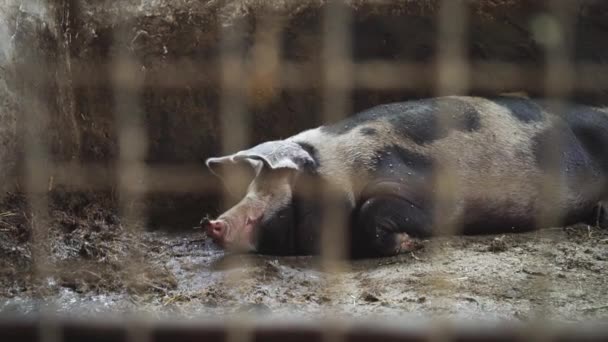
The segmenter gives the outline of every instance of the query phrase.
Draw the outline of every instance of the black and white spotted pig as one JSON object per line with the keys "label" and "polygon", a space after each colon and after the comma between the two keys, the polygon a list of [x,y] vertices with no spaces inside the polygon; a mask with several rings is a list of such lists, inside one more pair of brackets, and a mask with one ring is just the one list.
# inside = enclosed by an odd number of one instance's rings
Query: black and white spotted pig
{"label": "black and white spotted pig", "polygon": [[[603,109],[571,104],[565,105],[556,114],[548,102],[519,97],[503,96],[491,99],[472,97],[445,97],[381,105],[334,124],[308,130],[284,140],[267,142],[229,156],[207,159],[206,166],[221,178],[225,169],[236,168],[249,170],[248,187],[241,201],[218,218],[204,223],[210,237],[226,248],[272,254],[309,254],[318,252],[320,222],[324,208],[320,203],[320,190],[330,187],[338,190],[350,220],[350,245],[353,253],[366,256],[395,254],[408,249],[412,237],[427,237],[438,230],[433,219],[441,216],[441,222],[459,223],[463,233],[499,232],[537,228],[540,212],[560,219],[558,224],[571,224],[587,220],[606,195],[606,177],[608,164],[608,112]],[[450,177],[453,205],[448,212],[437,212],[435,198],[440,168]],[[553,183],[556,197],[546,200],[543,180],[550,174],[557,176],[558,183]]]}

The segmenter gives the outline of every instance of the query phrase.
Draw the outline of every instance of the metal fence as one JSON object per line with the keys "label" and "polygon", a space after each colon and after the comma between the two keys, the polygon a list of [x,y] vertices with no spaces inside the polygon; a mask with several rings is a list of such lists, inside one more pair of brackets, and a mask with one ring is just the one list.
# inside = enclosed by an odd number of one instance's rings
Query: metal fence
{"label": "metal fence", "polygon": [[[379,60],[355,63],[350,55],[352,12],[339,1],[326,1],[322,21],[323,101],[322,114],[324,122],[334,122],[351,115],[350,95],[354,88],[365,88],[375,90],[425,89],[434,84],[436,95],[465,94],[472,88],[492,91],[505,88],[543,89],[547,97],[554,100],[555,110],[560,110],[561,100],[569,97],[573,90],[608,88],[608,79],[596,76],[608,71],[602,64],[572,64],[572,33],[574,18],[573,1],[550,1],[550,11],[543,17],[545,29],[540,38],[546,53],[546,69],[506,62],[470,62],[465,48],[469,15],[467,1],[441,0],[439,13],[438,56],[436,63],[408,63]],[[151,166],[144,162],[147,139],[140,93],[143,80],[138,70],[138,62],[132,52],[125,50],[113,62],[115,114],[120,158],[113,166],[78,163],[52,163],[47,148],[40,139],[41,118],[48,118],[45,107],[33,94],[25,94],[24,122],[28,129],[25,141],[26,188],[29,202],[36,218],[32,223],[35,270],[41,274],[52,274],[53,270],[46,262],[49,249],[44,239],[49,206],[47,195],[51,174],[55,185],[64,185],[71,189],[103,189],[114,183],[114,173],[119,175],[119,194],[122,218],[126,227],[135,232],[141,229],[142,212],[131,205],[148,192],[218,191],[218,181],[201,173],[198,168],[171,165]],[[303,340],[363,341],[383,339],[388,341],[441,339],[478,340],[490,339],[519,340],[534,338],[568,340],[578,338],[603,339],[608,334],[580,335],[578,329],[566,332],[538,329],[507,328],[487,331],[455,329],[436,334],[431,327],[423,332],[407,330],[385,331],[358,329],[332,321],[313,327],[287,324],[283,327],[255,325],[254,317],[238,315],[216,325],[186,326],[158,323],[140,323],[97,325],[90,322],[66,322],[53,320],[51,312],[49,321],[6,321],[0,324],[0,335],[7,341],[82,341],[87,340],[106,341],[224,340],[237,341],[260,340]],[[159,87],[178,88],[183,85],[209,82],[195,72],[201,68],[217,72],[221,81],[220,120],[222,155],[249,147],[251,118],[247,108],[247,84],[268,78],[285,89],[306,89],[320,80],[311,79],[310,66],[282,60],[280,48],[281,17],[269,15],[259,17],[250,60],[243,60],[242,27],[233,27],[221,32],[219,65],[203,65],[195,63],[174,64],[161,71],[147,74]],[[326,296],[339,296],[340,277],[345,253],[346,213],[335,211],[323,222],[322,257],[324,270],[332,276]],[[446,232],[457,232],[459,228],[454,222],[444,222],[439,212],[447,210],[453,205],[451,195],[456,185],[448,168],[438,176],[436,222]],[[555,198],[555,174],[547,174],[544,198],[548,204]],[[73,65],[76,84],[95,84],[96,78],[76,71],[87,66]],[[541,214],[538,221],[549,226],[556,218]],[[123,39],[130,33],[117,30],[115,41]],[[47,66],[42,64],[32,67],[33,74]],[[332,193],[325,193],[324,199],[329,206]],[[538,290],[541,295],[549,284],[544,283]],[[138,267],[127,262],[126,267]],[[232,182],[242,181],[237,176]],[[238,278],[229,280],[238,284]]]}

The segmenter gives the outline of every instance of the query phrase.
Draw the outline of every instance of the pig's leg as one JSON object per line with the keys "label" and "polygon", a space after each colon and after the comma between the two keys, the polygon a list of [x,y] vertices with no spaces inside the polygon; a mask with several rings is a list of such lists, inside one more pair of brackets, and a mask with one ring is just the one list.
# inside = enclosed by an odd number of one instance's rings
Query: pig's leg
{"label": "pig's leg", "polygon": [[356,216],[356,228],[361,236],[362,236],[368,250],[366,254],[385,256],[394,255],[408,250],[411,246],[413,236],[418,238],[430,236],[431,230],[431,222],[429,213],[410,202],[398,196],[388,195],[383,195],[369,198],[360,206]]}
{"label": "pig's leg", "polygon": [[608,202],[604,201],[602,201],[596,206],[595,210],[596,216],[595,214],[596,219],[594,224],[598,227],[602,228],[603,229],[608,229]]}
{"label": "pig's leg", "polygon": [[583,223],[594,226],[604,229],[608,229],[608,201],[601,201],[594,207],[591,215],[583,220]]}

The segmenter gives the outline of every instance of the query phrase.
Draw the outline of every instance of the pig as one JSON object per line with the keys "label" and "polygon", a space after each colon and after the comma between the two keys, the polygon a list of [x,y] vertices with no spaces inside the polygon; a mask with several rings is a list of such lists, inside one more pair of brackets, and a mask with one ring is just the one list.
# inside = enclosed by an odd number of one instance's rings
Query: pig
{"label": "pig", "polygon": [[[225,181],[229,171],[240,170],[241,188],[237,191],[240,201],[216,219],[202,222],[208,234],[218,244],[231,251],[281,255],[319,254],[322,222],[328,213],[344,212],[346,227],[345,243],[351,256],[388,256],[412,250],[416,240],[442,234],[442,227],[458,227],[450,233],[471,234],[514,232],[591,221],[606,196],[606,174],[608,166],[608,117],[606,109],[582,105],[509,95],[490,98],[459,96],[447,96],[380,105],[363,111],[338,122],[307,130],[286,139],[265,142],[234,154],[206,159],[205,164],[213,174]],[[332,193],[330,201],[321,201],[328,193]],[[447,193],[449,201],[441,200]]]}

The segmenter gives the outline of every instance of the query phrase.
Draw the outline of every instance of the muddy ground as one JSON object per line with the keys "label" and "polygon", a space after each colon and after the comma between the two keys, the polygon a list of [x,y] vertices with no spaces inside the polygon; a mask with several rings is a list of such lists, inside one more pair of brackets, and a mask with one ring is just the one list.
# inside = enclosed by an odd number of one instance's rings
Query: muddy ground
{"label": "muddy ground", "polygon": [[[145,313],[160,317],[216,317],[231,313],[314,316],[327,310],[350,316],[377,315],[428,317],[438,315],[479,319],[529,320],[539,313],[558,320],[584,321],[608,318],[608,289],[606,285],[608,265],[608,231],[585,225],[522,234],[441,238],[423,242],[416,252],[395,257],[349,262],[342,273],[329,275],[322,270],[317,257],[227,256],[212,244],[199,229],[170,233],[162,231],[147,232],[141,227],[123,224],[111,210],[112,204],[101,202],[92,195],[82,194],[73,198],[54,194],[50,196],[51,210],[47,221],[50,271],[42,274],[32,267],[31,235],[29,228],[37,219],[30,214],[23,196],[12,194],[4,200],[0,217],[0,312],[11,315],[50,312],[81,316],[104,313]],[[143,229],[134,233],[129,229]]]}

